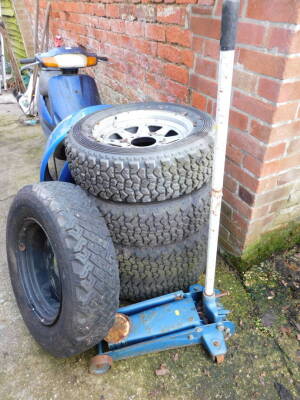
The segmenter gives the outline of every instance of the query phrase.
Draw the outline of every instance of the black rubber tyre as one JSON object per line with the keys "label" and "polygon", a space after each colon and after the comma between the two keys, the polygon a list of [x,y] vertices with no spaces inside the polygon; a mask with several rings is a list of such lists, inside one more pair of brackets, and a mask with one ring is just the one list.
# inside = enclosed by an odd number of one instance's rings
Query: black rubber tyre
{"label": "black rubber tyre", "polygon": [[121,290],[120,298],[125,300],[138,301],[150,298],[179,290],[187,290],[190,286],[198,281],[200,273],[204,270],[206,259],[207,235],[205,228],[202,231],[181,242],[171,245],[152,248],[117,248],[119,263]]}
{"label": "black rubber tyre", "polygon": [[96,204],[103,215],[105,219],[114,243],[117,245],[132,247],[150,247],[166,245],[180,241],[188,237],[192,234],[200,230],[202,226],[208,222],[210,199],[210,186],[204,185],[201,189],[192,193],[193,194],[183,196],[178,199],[170,200],[163,202],[159,202],[143,204],[125,204],[96,199]]}
{"label": "black rubber tyre", "polygon": [[10,208],[7,224],[7,256],[12,285],[21,314],[29,330],[37,342],[52,355],[59,357],[68,357],[82,352],[90,348],[103,339],[113,324],[115,314],[118,308],[119,289],[118,265],[113,244],[104,220],[91,198],[80,188],[68,183],[58,182],[47,182],[25,187],[18,192]]}
{"label": "black rubber tyre", "polygon": [[[167,103],[140,103],[115,106],[90,115],[84,118],[75,125],[68,135],[65,141],[67,158],[72,175],[76,183],[94,195],[107,200],[130,203],[160,201],[177,198],[200,188],[210,179],[213,155],[213,139],[215,128],[213,120],[209,115],[191,107]],[[92,136],[92,130],[95,125],[107,118],[114,116],[116,120],[119,114],[123,114],[129,111],[139,111],[141,110],[163,112],[170,112],[174,119],[181,117],[188,120],[191,128],[187,136],[175,142],[164,145],[128,148],[124,148],[101,143]]]}

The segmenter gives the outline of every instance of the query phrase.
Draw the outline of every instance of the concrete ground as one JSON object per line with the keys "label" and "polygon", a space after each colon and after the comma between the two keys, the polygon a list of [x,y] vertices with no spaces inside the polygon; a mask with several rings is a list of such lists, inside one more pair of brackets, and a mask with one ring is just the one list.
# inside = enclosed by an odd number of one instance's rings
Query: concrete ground
{"label": "concrete ground", "polygon": [[[29,334],[19,313],[10,284],[5,251],[5,223],[8,210],[13,197],[19,188],[38,181],[39,164],[45,142],[39,126],[29,127],[20,122],[24,119],[16,104],[2,104],[0,95],[0,370],[0,400],[88,400],[164,400],[265,399],[299,399],[299,369],[300,353],[296,343],[300,338],[299,301],[300,250],[294,249],[250,269],[246,274],[241,276],[220,261],[217,278],[217,286],[223,290],[229,290],[231,295],[222,301],[232,312],[231,317],[237,324],[237,334],[228,341],[229,350],[224,363],[220,365],[213,364],[202,348],[197,346],[149,355],[115,363],[113,369],[106,375],[97,377],[88,374],[87,368],[90,357],[96,353],[93,349],[81,355],[66,360],[56,359],[42,350]],[[166,374],[158,377],[155,372],[163,363]]]}

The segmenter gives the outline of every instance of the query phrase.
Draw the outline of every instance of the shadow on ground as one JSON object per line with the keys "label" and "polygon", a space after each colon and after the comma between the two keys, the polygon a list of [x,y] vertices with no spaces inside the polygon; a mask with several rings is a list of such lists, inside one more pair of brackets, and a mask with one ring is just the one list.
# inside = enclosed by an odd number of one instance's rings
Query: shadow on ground
{"label": "shadow on ground", "polygon": [[[10,285],[5,255],[5,221],[11,199],[20,187],[37,181],[39,164],[45,142],[39,127],[26,127],[19,122],[20,115],[17,105],[0,105],[0,275],[0,400],[65,400],[69,399],[122,400],[165,400],[264,399],[282,399],[287,400],[299,398],[299,352],[297,354],[297,338],[300,334],[299,307],[299,287],[300,255],[296,249],[252,268],[242,277],[219,260],[217,287],[232,294],[222,301],[232,312],[231,317],[237,324],[237,334],[228,341],[229,349],[224,364],[220,365],[213,364],[202,348],[197,346],[154,354],[115,363],[114,368],[107,375],[96,377],[88,374],[87,369],[89,358],[96,353],[93,349],[85,354],[65,360],[55,359],[43,351],[30,336],[19,314]],[[169,372],[166,376],[156,376],[155,371],[164,363]]]}

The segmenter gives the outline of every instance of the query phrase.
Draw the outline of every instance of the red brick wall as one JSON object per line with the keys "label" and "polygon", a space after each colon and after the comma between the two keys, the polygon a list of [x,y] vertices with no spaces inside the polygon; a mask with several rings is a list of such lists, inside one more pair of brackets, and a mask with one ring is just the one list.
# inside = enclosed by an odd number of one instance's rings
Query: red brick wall
{"label": "red brick wall", "polygon": [[[231,112],[229,141],[228,145],[220,242],[224,248],[234,253],[240,253],[250,243],[258,239],[261,233],[300,217],[300,129],[300,0],[241,0],[241,7]],[[113,103],[154,100],[184,103],[192,105],[213,114],[216,108],[217,74],[218,62],[221,0],[107,0],[86,2],[84,1],[52,1],[51,32],[62,34],[67,44],[81,44],[92,50],[109,57],[111,63],[98,65],[93,72],[105,102]],[[25,0],[27,9],[33,14],[33,0]]]}

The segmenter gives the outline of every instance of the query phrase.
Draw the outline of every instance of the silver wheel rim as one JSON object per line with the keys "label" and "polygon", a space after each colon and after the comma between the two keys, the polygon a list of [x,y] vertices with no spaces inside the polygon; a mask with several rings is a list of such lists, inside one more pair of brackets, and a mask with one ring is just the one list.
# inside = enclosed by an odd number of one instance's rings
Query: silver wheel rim
{"label": "silver wheel rim", "polygon": [[194,124],[186,116],[175,112],[159,110],[133,110],[108,117],[95,124],[92,130],[92,137],[97,141],[106,145],[129,148],[135,148],[151,147],[165,145],[178,141],[188,136],[192,130]]}

